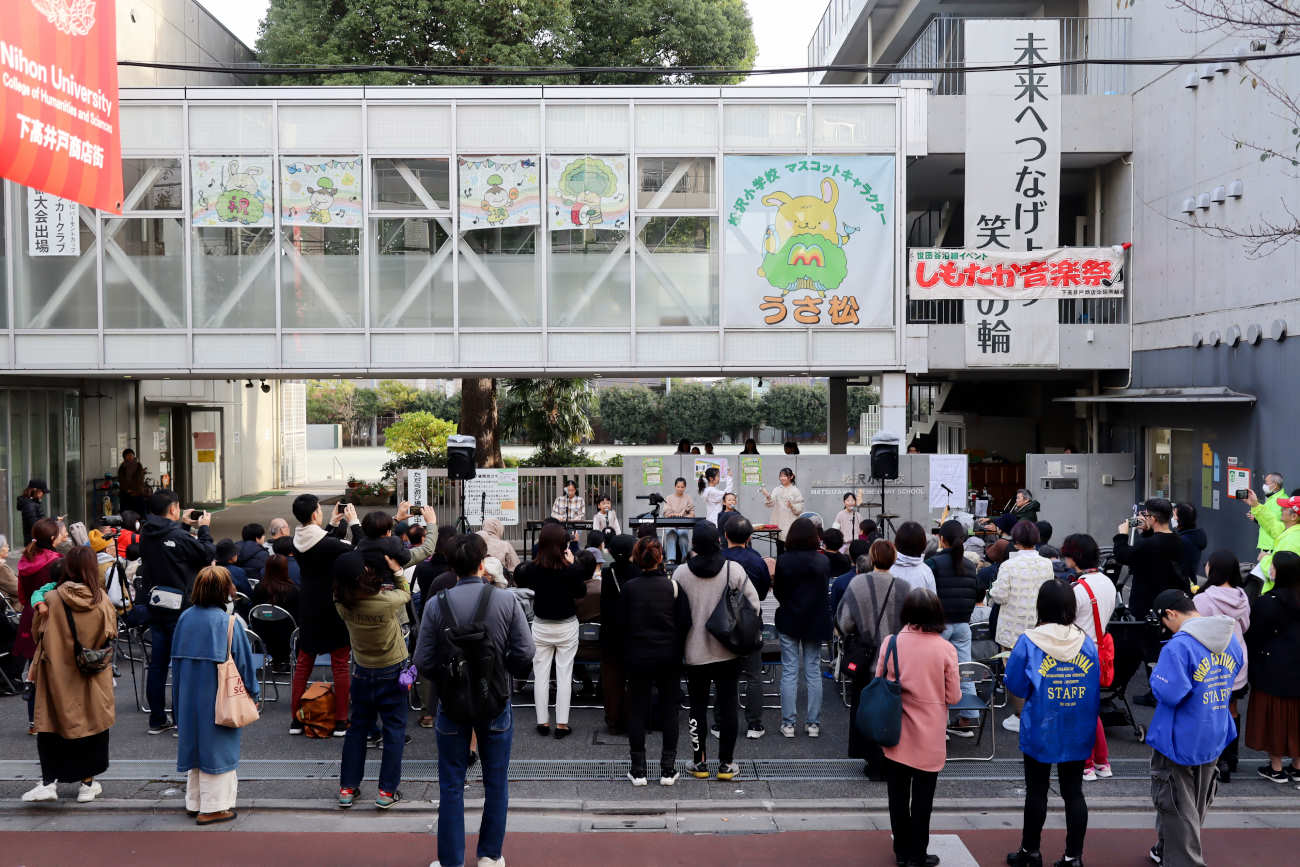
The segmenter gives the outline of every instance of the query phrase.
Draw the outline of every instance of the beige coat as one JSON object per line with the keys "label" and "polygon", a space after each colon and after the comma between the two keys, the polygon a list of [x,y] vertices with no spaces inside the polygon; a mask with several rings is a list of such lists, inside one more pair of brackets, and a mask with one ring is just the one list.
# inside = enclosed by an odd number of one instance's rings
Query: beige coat
{"label": "beige coat", "polygon": [[788,531],[790,527],[803,511],[805,502],[802,494],[794,484],[788,485],[779,485],[767,494],[766,505],[772,510],[771,521],[779,527],[779,539],[784,542]]}
{"label": "beige coat", "polygon": [[32,677],[35,691],[34,724],[38,733],[55,733],[66,739],[77,739],[97,734],[110,728],[116,719],[112,667],[108,667],[92,677],[84,676],[75,666],[73,642],[64,610],[65,605],[71,609],[79,638],[84,648],[98,649],[117,635],[117,616],[106,594],[102,594],[98,604],[92,601],[91,591],[83,584],[65,583],[44,598],[49,612],[37,616],[33,627],[37,648],[32,664]]}
{"label": "beige coat", "polygon": [[507,572],[512,573],[520,563],[520,559],[513,545],[502,538],[504,533],[504,526],[500,520],[494,517],[490,517],[485,520],[483,527],[477,534],[485,540],[487,547],[487,554],[499,560]]}

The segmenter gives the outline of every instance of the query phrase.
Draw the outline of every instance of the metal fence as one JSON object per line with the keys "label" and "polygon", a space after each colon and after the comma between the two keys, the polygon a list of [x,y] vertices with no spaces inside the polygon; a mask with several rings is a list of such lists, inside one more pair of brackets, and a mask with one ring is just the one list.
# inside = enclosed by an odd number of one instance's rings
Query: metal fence
{"label": "metal fence", "polygon": [[[577,483],[579,494],[586,499],[588,520],[594,512],[598,496],[609,496],[622,526],[627,527],[627,516],[624,509],[622,469],[617,467],[582,467],[578,468],[519,468],[519,524],[505,527],[505,539],[523,551],[526,526],[529,521],[541,521],[550,515],[553,502],[560,495],[565,481],[572,479]],[[437,511],[440,524],[453,525],[461,514],[460,490],[463,483],[447,479],[446,469],[430,469],[430,503]]]}
{"label": "metal fence", "polygon": [[[963,95],[966,91],[965,73],[960,69],[965,62],[964,18],[940,16],[930,21],[898,62],[898,71],[887,76],[885,83],[922,79],[933,81],[935,95]],[[1065,61],[1092,59],[1122,60],[1130,57],[1131,18],[1044,18],[1043,22],[1056,21],[1060,28],[1061,59]],[[1062,92],[1067,95],[1095,95],[1124,94],[1128,92],[1127,65],[1081,65],[1062,67]],[[953,70],[934,73],[910,73],[907,69],[937,68]]]}
{"label": "metal fence", "polygon": [[[1096,325],[1127,324],[1126,298],[1101,298],[1097,299],[1058,299],[1058,325]],[[954,299],[931,300],[907,300],[907,323],[912,324],[930,324],[941,325],[964,324],[964,301]]]}

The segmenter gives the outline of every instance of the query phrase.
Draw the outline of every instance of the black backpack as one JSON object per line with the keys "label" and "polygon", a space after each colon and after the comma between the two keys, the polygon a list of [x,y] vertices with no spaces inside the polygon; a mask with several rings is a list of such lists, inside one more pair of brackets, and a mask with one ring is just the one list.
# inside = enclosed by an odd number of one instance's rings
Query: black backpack
{"label": "black backpack", "polygon": [[491,639],[485,625],[485,617],[494,587],[490,584],[484,584],[471,622],[465,626],[459,623],[445,591],[437,594],[444,617],[440,657],[435,666],[435,683],[442,713],[455,722],[468,725],[486,725],[499,716],[506,708],[510,695],[510,678],[502,652]]}

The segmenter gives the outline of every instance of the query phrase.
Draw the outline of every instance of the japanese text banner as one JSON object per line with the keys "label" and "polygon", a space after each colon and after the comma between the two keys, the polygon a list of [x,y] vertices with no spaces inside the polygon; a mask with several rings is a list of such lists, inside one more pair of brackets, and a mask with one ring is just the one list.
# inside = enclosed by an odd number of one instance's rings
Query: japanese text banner
{"label": "japanese text banner", "polygon": [[122,212],[123,184],[121,161],[114,2],[108,0],[20,0],[4,4],[3,36],[0,40],[0,67],[3,71],[3,85],[0,89],[0,176],[63,198],[118,215]]}
{"label": "japanese text banner", "polygon": [[1094,248],[1075,248],[1020,252],[945,248],[913,248],[909,250],[908,287],[910,300],[967,299],[1043,299],[1124,297],[1124,255],[1110,247]]}

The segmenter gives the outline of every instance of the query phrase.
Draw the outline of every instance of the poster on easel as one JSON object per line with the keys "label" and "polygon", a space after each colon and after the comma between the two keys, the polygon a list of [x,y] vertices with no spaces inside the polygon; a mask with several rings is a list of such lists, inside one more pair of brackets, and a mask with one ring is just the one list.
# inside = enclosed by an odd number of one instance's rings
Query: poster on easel
{"label": "poster on easel", "polygon": [[517,469],[478,469],[474,478],[464,482],[464,497],[465,517],[471,525],[481,526],[486,518],[497,518],[503,525],[510,526],[519,524],[519,474]]}

